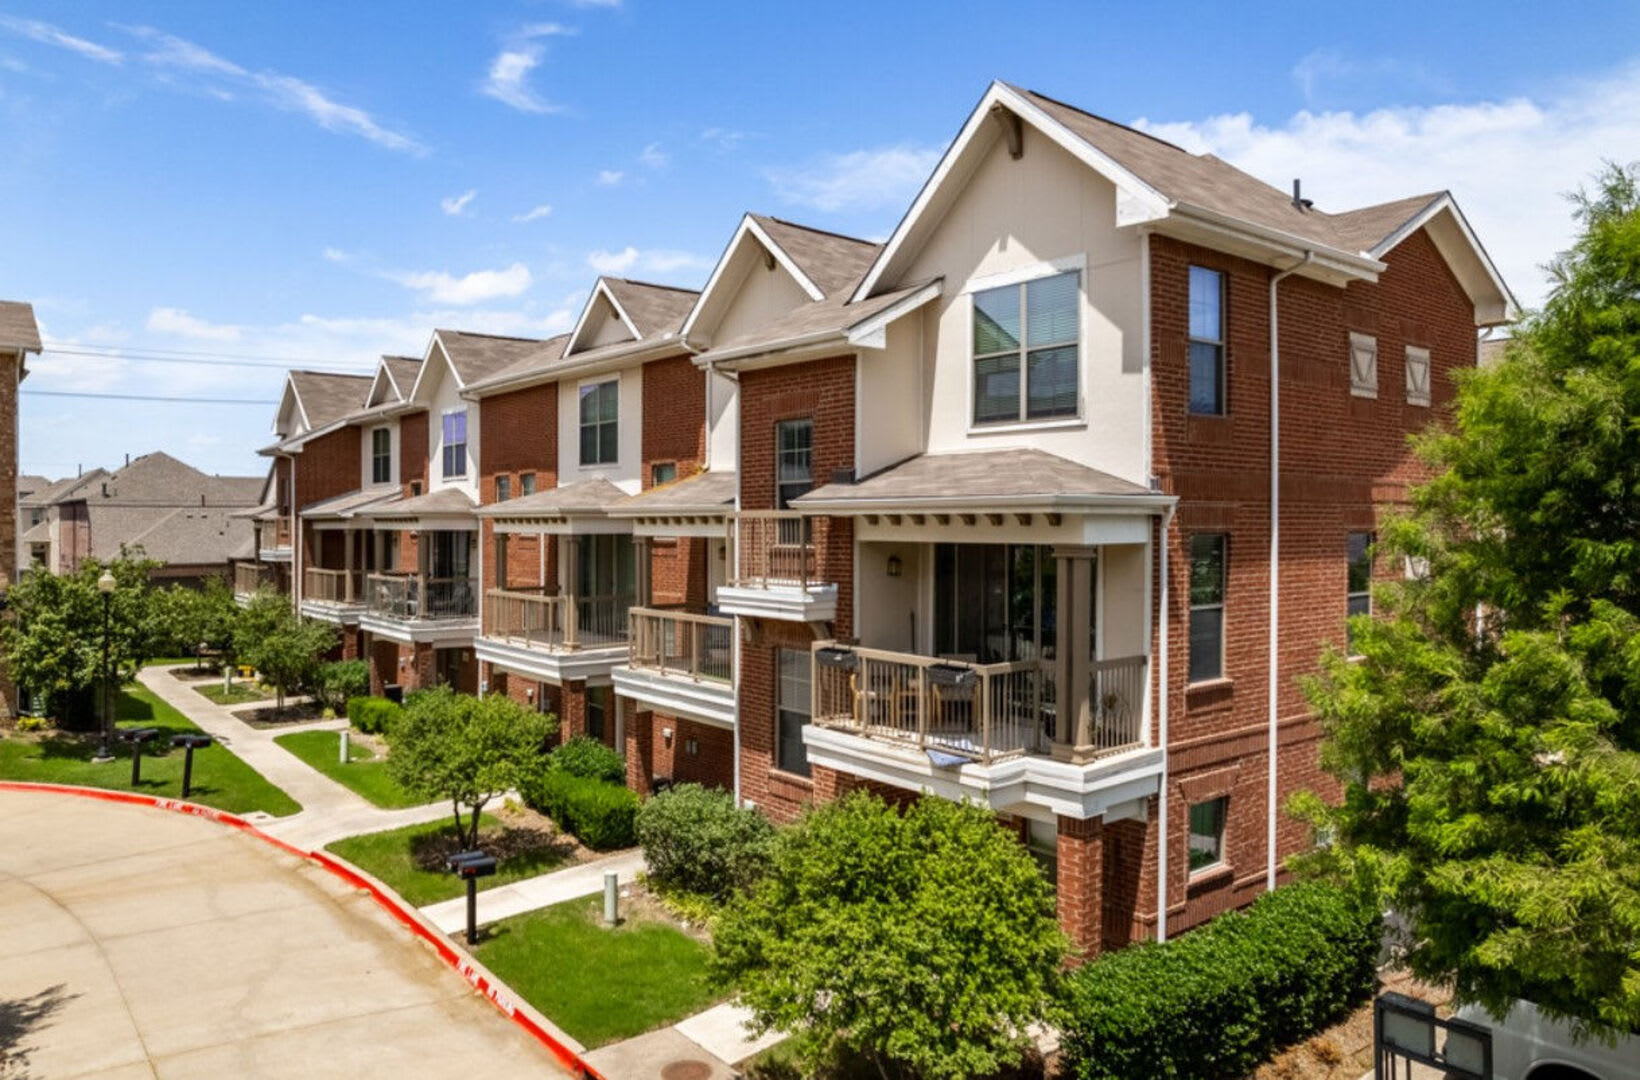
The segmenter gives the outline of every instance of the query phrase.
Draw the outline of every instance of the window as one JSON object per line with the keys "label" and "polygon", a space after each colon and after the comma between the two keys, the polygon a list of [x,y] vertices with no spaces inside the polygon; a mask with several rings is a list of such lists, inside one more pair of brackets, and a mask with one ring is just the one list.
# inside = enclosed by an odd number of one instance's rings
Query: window
{"label": "window", "polygon": [[1405,351],[1406,391],[1406,400],[1409,405],[1428,407],[1431,403],[1430,390],[1430,354],[1427,348],[1408,346]]}
{"label": "window", "polygon": [[601,741],[605,740],[606,723],[611,687],[586,687],[585,698],[586,728],[588,736]]}
{"label": "window", "polygon": [[651,471],[651,486],[656,487],[673,482],[677,475],[677,467],[674,462],[652,464]]}
{"label": "window", "polygon": [[603,383],[580,386],[580,465],[616,464],[618,456],[618,380],[611,380]]}
{"label": "window", "polygon": [[1221,797],[1205,802],[1191,805],[1189,809],[1189,869],[1194,872],[1218,865],[1223,862],[1223,841],[1228,798]]}
{"label": "window", "polygon": [[[1372,562],[1370,550],[1374,538],[1371,532],[1349,532],[1347,539],[1347,616],[1370,615],[1371,611],[1370,587],[1372,570]],[[1347,651],[1349,655],[1357,655],[1353,641],[1353,631],[1347,631]]]}
{"label": "window", "polygon": [[1201,415],[1224,415],[1226,411],[1226,387],[1224,319],[1224,273],[1192,265],[1189,269],[1188,311],[1189,315],[1189,411]]}
{"label": "window", "polygon": [[1222,534],[1198,534],[1190,538],[1189,682],[1196,683],[1222,678],[1224,673],[1224,610],[1226,537]]}
{"label": "window", "polygon": [[467,414],[465,410],[443,414],[442,419],[442,475],[447,478],[466,476],[467,443]]}
{"label": "window", "polygon": [[511,482],[509,476],[501,475],[496,478],[495,485],[495,498],[497,502],[503,502],[511,499]]}
{"label": "window", "polygon": [[1374,336],[1350,332],[1350,359],[1351,395],[1376,399],[1378,382],[1377,371],[1377,344]]}
{"label": "window", "polygon": [[1072,416],[1077,414],[1080,272],[1076,271],[983,291],[973,294],[974,423],[989,423]]}
{"label": "window", "polygon": [[785,772],[808,776],[810,771],[806,747],[802,738],[802,730],[810,721],[811,699],[811,658],[808,650],[783,648],[778,651],[777,767]]}
{"label": "window", "polygon": [[384,427],[371,430],[371,483],[376,484],[390,483],[392,479],[391,444],[391,429]]}
{"label": "window", "polygon": [[523,496],[533,495],[536,490],[536,477],[534,473],[524,473],[520,475],[520,494]]}
{"label": "window", "polygon": [[777,504],[778,509],[787,509],[792,500],[813,489],[812,457],[813,423],[810,419],[780,421],[776,426]]}

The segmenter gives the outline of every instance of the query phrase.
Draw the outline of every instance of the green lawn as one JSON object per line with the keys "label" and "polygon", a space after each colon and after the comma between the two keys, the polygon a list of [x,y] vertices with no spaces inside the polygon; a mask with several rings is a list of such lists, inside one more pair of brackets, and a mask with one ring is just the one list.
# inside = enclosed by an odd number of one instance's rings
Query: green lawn
{"label": "green lawn", "polygon": [[589,1049],[676,1022],[710,1006],[724,996],[712,987],[707,976],[708,948],[666,923],[642,919],[611,928],[602,925],[602,896],[574,900],[502,921],[486,928],[486,937],[475,950],[477,958],[526,1000]]}
{"label": "green lawn", "polygon": [[317,771],[352,790],[375,805],[386,808],[398,808],[419,805],[422,801],[405,790],[388,774],[385,761],[375,760],[372,751],[356,742],[350,744],[350,762],[344,766],[339,760],[339,733],[332,731],[307,731],[276,736],[274,741]]}
{"label": "green lawn", "polygon": [[215,704],[228,706],[272,700],[273,695],[262,690],[253,684],[244,682],[235,682],[226,691],[218,681],[193,687],[195,691]]}
{"label": "green lawn", "polygon": [[[0,777],[15,780],[60,783],[130,791],[130,746],[116,743],[117,761],[99,764],[91,762],[99,743],[96,734],[60,732],[36,739],[12,735],[0,737]],[[302,807],[228,750],[217,744],[195,752],[190,800],[235,813],[263,811],[278,817],[296,813]],[[132,685],[120,691],[116,715],[118,727],[158,727],[161,733],[145,745],[140,793],[180,799],[184,751],[169,747],[171,735],[200,729],[143,687]]]}
{"label": "green lawn", "polygon": [[[434,822],[347,838],[327,845],[327,849],[370,873],[399,893],[410,905],[419,907],[464,894],[464,884],[444,869],[444,859],[458,850],[451,818]],[[566,863],[573,849],[569,840],[509,827],[487,813],[481,818],[480,847],[498,857],[497,874],[480,880],[480,890],[549,872]]]}

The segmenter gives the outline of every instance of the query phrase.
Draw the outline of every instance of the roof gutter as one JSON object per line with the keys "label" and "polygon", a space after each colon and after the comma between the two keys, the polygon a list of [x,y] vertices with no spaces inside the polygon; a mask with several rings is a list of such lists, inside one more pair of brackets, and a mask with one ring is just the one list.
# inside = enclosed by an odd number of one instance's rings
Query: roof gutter
{"label": "roof gutter", "polygon": [[1020,495],[990,496],[979,499],[973,496],[894,497],[814,500],[799,498],[791,502],[794,510],[818,514],[878,513],[882,514],[936,511],[963,511],[984,512],[985,508],[1007,507],[1012,512],[1060,512],[1064,510],[1122,512],[1130,510],[1164,510],[1177,504],[1178,496],[1162,494],[1044,496],[1024,494]]}
{"label": "roof gutter", "polygon": [[666,334],[661,337],[633,343],[629,346],[597,356],[586,355],[582,357],[556,361],[541,370],[495,381],[480,380],[463,388],[460,396],[466,400],[479,400],[485,397],[558,381],[564,378],[600,371],[606,367],[618,367],[637,361],[645,361],[681,351],[692,353],[699,351],[675,334]]}
{"label": "roof gutter", "polygon": [[1262,226],[1192,204],[1178,202],[1170,215],[1249,240],[1283,255],[1301,260],[1300,267],[1315,265],[1365,280],[1373,280],[1388,266],[1384,262],[1366,255],[1325,246],[1280,230]]}

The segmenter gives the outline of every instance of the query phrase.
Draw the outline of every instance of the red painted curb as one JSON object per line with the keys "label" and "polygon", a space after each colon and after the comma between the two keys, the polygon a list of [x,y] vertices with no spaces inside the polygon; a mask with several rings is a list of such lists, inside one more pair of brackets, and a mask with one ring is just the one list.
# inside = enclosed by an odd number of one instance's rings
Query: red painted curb
{"label": "red painted curb", "polygon": [[111,802],[152,807],[204,818],[249,834],[289,854],[312,861],[351,886],[366,891],[385,910],[418,937],[432,946],[437,956],[504,1015],[546,1047],[562,1065],[588,1080],[606,1080],[602,1075],[530,1017],[519,1011],[502,986],[496,985],[458,952],[445,936],[430,929],[397,898],[350,867],[321,851],[303,851],[266,833],[240,816],[199,804],[123,791],[46,783],[36,783],[0,780],[0,791],[43,792],[65,794]]}

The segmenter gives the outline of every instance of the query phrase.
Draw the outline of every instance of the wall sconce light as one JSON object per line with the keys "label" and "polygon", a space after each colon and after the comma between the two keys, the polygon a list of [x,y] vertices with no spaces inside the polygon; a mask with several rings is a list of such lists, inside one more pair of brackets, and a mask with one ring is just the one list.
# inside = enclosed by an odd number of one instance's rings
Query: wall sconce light
{"label": "wall sconce light", "polygon": [[887,571],[887,576],[891,578],[897,578],[901,577],[903,568],[901,558],[896,554],[891,554],[888,558],[886,563]]}
{"label": "wall sconce light", "polygon": [[526,698],[528,702],[533,702],[535,698],[535,689],[529,686],[526,690]]}

